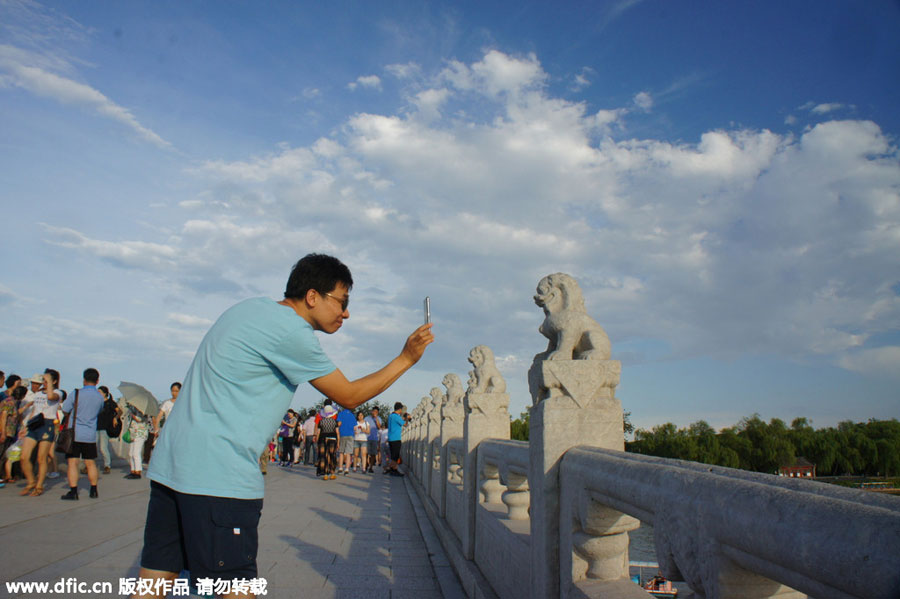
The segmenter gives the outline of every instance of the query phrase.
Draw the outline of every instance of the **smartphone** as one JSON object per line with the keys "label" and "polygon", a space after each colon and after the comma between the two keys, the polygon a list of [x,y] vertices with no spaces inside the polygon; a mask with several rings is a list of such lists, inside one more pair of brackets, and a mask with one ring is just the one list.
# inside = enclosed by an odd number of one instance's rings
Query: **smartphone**
{"label": "smartphone", "polygon": [[426,324],[431,323],[430,297],[426,297],[424,300],[424,323]]}

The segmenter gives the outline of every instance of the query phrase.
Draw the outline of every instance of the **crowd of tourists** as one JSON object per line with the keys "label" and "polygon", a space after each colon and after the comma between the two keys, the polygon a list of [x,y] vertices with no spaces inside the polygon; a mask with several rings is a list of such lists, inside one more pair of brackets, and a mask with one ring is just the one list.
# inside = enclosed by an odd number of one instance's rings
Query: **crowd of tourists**
{"label": "crowd of tourists", "polygon": [[356,410],[336,408],[331,399],[325,399],[322,408],[299,412],[289,409],[260,459],[260,470],[266,475],[268,464],[277,462],[278,466],[288,468],[301,464],[316,467],[316,475],[324,480],[335,480],[338,474],[348,475],[352,472],[363,474],[372,474],[379,467],[384,475],[403,476],[397,467],[400,459],[396,452],[392,459],[392,444],[400,444],[402,427],[405,422],[405,407],[399,402],[394,405],[395,411],[385,420],[380,413],[379,406]]}
{"label": "crowd of tourists", "polygon": [[[77,501],[79,475],[86,475],[90,484],[89,498],[99,498],[99,473],[111,474],[110,440],[121,437],[128,445],[129,471],[125,479],[140,479],[152,453],[153,446],[171,412],[182,386],[178,381],[170,386],[171,397],[159,405],[158,413],[151,417],[128,402],[115,402],[107,386],[99,385],[99,371],[90,367],[83,372],[83,386],[70,393],[61,388],[59,372],[49,368],[25,381],[18,375],[0,372],[0,488],[24,480],[20,495],[36,497],[43,494],[45,480],[59,477],[59,454],[65,459],[69,490],[61,499]],[[286,468],[298,465],[316,466],[316,476],[328,481],[352,473],[370,474],[379,468],[384,475],[403,476],[398,467],[399,456],[392,457],[391,445],[399,442],[405,418],[405,407],[398,401],[394,412],[383,418],[377,405],[365,410],[342,409],[327,398],[321,408],[299,412],[289,409],[260,459],[260,467],[264,475],[272,462]],[[74,433],[71,446],[59,447],[60,432],[69,429]]]}
{"label": "crowd of tourists", "polygon": [[[59,454],[65,458],[68,492],[62,496],[63,500],[79,500],[78,483],[80,475],[86,475],[90,485],[89,498],[98,498],[99,473],[112,474],[110,440],[120,437],[129,444],[128,457],[130,471],[123,478],[141,479],[145,464],[149,462],[153,443],[163,427],[181,388],[181,383],[173,383],[170,388],[172,396],[158,406],[158,413],[151,417],[130,403],[123,402],[124,408],[114,399],[107,386],[99,384],[100,374],[95,368],[88,368],[83,373],[82,386],[69,393],[61,387],[59,371],[49,368],[24,381],[19,375],[0,372],[0,486],[25,481],[19,495],[35,497],[43,495],[46,479],[59,478]],[[97,459],[102,460],[102,471]]]}

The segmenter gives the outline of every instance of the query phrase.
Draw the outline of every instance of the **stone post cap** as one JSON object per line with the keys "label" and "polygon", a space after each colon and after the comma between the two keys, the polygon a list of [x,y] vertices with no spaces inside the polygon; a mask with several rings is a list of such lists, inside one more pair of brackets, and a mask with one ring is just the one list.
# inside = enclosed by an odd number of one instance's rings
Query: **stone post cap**
{"label": "stone post cap", "polygon": [[529,371],[529,383],[534,405],[549,400],[560,402],[561,406],[567,403],[579,408],[599,407],[604,403],[615,402],[614,395],[621,375],[621,362],[616,360],[544,360],[535,362]]}
{"label": "stone post cap", "polygon": [[502,416],[506,418],[509,416],[508,409],[510,398],[509,394],[505,393],[477,393],[469,391],[464,397],[464,402],[465,412],[468,417],[477,416]]}

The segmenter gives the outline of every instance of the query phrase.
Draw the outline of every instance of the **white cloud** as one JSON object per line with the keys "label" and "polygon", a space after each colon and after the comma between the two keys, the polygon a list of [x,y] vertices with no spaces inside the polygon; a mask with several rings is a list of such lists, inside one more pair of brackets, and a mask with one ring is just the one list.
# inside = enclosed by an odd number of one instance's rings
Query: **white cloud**
{"label": "white cloud", "polygon": [[168,148],[172,145],[150,129],[142,125],[129,110],[115,103],[100,92],[88,85],[46,70],[43,66],[36,66],[22,62],[23,58],[35,58],[35,63],[48,62],[37,55],[24,52],[9,46],[0,46],[0,72],[4,72],[6,84],[22,88],[36,95],[49,98],[65,104],[73,104],[92,109],[99,114],[116,121],[131,129],[143,139],[161,148]]}
{"label": "white cloud", "polygon": [[305,177],[315,163],[313,154],[304,148],[286,150],[280,153],[256,158],[246,161],[229,162],[223,161],[206,161],[195,172],[201,172],[232,181],[261,182],[274,177],[288,179]]}
{"label": "white cloud", "polygon": [[73,229],[41,224],[47,232],[46,242],[69,249],[81,250],[103,260],[118,266],[129,268],[138,268],[156,272],[173,269],[176,265],[176,260],[179,256],[179,250],[172,246],[153,242],[135,241],[114,242],[92,239]]}
{"label": "white cloud", "polygon": [[351,90],[355,90],[359,87],[371,89],[376,89],[381,90],[381,79],[376,75],[370,75],[366,76],[361,76],[356,79],[356,81],[349,83],[347,87]]}
{"label": "white cloud", "polygon": [[416,94],[412,101],[417,108],[421,117],[430,121],[441,117],[440,108],[450,95],[450,91],[446,89],[426,89]]}
{"label": "white cloud", "polygon": [[268,154],[229,161],[210,161],[193,170],[207,190],[179,204],[192,213],[172,237],[154,242],[102,242],[69,229],[52,229],[51,241],[130,268],[165,274],[168,284],[203,293],[246,293],[253,285],[278,288],[287,266],[308,250],[339,252],[357,276],[389,290],[356,305],[346,351],[382,351],[373,333],[387,321],[398,328],[414,314],[393,306],[414,306],[428,293],[454,326],[439,350],[447,359],[462,360],[471,346],[486,341],[515,364],[531,360],[540,313],[529,300],[537,281],[548,272],[569,271],[581,281],[591,311],[617,342],[657,338],[677,356],[771,353],[797,357],[863,355],[873,335],[898,328],[900,309],[893,287],[900,279],[900,166],[897,150],[874,122],[834,121],[817,124],[799,137],[749,129],[707,131],[696,145],[609,135],[638,102],[588,113],[585,105],[551,96],[544,84],[548,77],[534,56],[516,58],[493,50],[472,65],[451,60],[426,88],[409,92],[416,109],[409,114],[354,114],[332,135],[305,147],[281,147]]}
{"label": "white cloud", "polygon": [[393,64],[385,66],[385,70],[394,76],[399,79],[409,79],[418,76],[421,72],[421,66],[414,62],[410,62],[403,64]]}
{"label": "white cloud", "polygon": [[[167,326],[157,322],[140,323],[130,319],[117,316],[96,316],[74,319],[51,316],[41,316],[22,326],[20,334],[29,350],[44,357],[49,363],[71,362],[74,355],[79,363],[87,354],[94,363],[116,364],[137,355],[145,359],[178,357],[184,360],[190,360],[205,331],[181,326]],[[66,340],[65,344],[60,345],[59,340]]]}
{"label": "white cloud", "polygon": [[492,49],[479,61],[469,66],[457,61],[450,61],[440,75],[438,80],[444,80],[461,90],[478,89],[491,96],[507,94],[516,98],[522,93],[540,88],[547,77],[534,54],[530,54],[523,58],[514,57]]}
{"label": "white cloud", "polygon": [[839,110],[843,108],[843,104],[837,103],[823,103],[814,106],[810,108],[810,112],[820,115],[825,114]]}
{"label": "white cloud", "polygon": [[211,319],[200,317],[193,315],[178,313],[169,313],[166,319],[175,324],[190,328],[200,328],[205,330],[210,327],[213,323]]}
{"label": "white cloud", "polygon": [[575,75],[569,89],[572,91],[577,92],[583,90],[591,85],[590,76],[596,72],[592,68],[588,67],[583,67],[581,71]]}
{"label": "white cloud", "polygon": [[866,375],[886,376],[895,379],[900,377],[900,346],[888,346],[863,350],[840,358],[840,364],[843,368]]}
{"label": "white cloud", "polygon": [[18,299],[16,294],[10,289],[1,284],[0,285],[0,306],[8,305],[14,303]]}
{"label": "white cloud", "polygon": [[639,109],[645,112],[649,112],[653,106],[653,99],[651,95],[646,91],[642,91],[635,95],[633,99],[634,105]]}

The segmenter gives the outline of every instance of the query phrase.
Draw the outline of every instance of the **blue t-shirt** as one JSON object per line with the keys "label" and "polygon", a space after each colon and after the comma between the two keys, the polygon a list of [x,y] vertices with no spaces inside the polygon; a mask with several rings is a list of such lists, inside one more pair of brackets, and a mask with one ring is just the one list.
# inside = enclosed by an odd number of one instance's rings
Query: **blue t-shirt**
{"label": "blue t-shirt", "polygon": [[[373,441],[377,441],[379,437],[379,431],[378,427],[376,423],[376,419],[371,415],[365,417],[365,421],[369,424],[369,429],[368,440]],[[381,420],[378,416],[378,424],[381,424]]]}
{"label": "blue t-shirt", "polygon": [[153,452],[148,474],[150,479],[182,493],[246,499],[262,498],[264,494],[263,478],[258,465],[258,459],[289,406],[297,386],[333,372],[335,367],[323,351],[311,325],[292,309],[267,298],[254,298],[239,303],[222,314],[203,339],[185,378],[183,387]]}
{"label": "blue t-shirt", "polygon": [[346,437],[344,436],[353,437],[354,435],[354,428],[357,422],[357,418],[353,410],[347,409],[343,409],[338,414],[337,419],[340,424],[339,433],[341,437]]}
{"label": "blue t-shirt", "polygon": [[[96,386],[85,386],[77,391],[78,401],[77,417],[75,421],[75,441],[82,443],[97,443],[97,418],[106,398],[97,390]],[[69,414],[74,408],[76,392],[72,391],[62,405],[62,411]]]}
{"label": "blue t-shirt", "polygon": [[400,441],[402,437],[402,428],[404,424],[404,420],[402,416],[396,412],[392,412],[388,419],[388,441]]}

